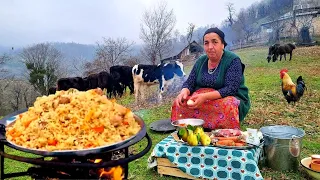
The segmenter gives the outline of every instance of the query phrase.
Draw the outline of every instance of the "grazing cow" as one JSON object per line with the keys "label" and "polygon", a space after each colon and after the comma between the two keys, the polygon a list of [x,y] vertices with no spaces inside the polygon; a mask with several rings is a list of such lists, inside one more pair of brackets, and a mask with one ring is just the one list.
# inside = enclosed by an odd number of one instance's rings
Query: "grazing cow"
{"label": "grazing cow", "polygon": [[84,89],[85,91],[89,90],[89,82],[88,77],[84,77],[83,79],[84,85]]}
{"label": "grazing cow", "polygon": [[292,51],[297,47],[294,44],[290,43],[282,45],[281,45],[277,43],[269,47],[269,50],[267,58],[269,64],[271,58],[271,56],[274,63],[277,59],[280,54],[280,61],[282,60],[282,56],[283,54],[285,61],[286,59],[286,55],[287,53],[290,54],[290,61],[292,58]]}
{"label": "grazing cow", "polygon": [[87,89],[86,90],[98,88],[96,87],[100,87],[99,86],[98,82],[99,74],[91,74],[85,78],[85,82],[87,83],[86,85]]}
{"label": "grazing cow", "polygon": [[122,96],[123,91],[125,91],[126,87],[129,87],[130,91],[130,94],[133,94],[134,92],[134,86],[132,74],[132,67],[128,66],[125,66],[118,65],[110,67],[110,74],[114,76],[115,75],[120,75],[119,81],[117,81],[121,84],[122,88],[122,94],[121,92],[117,92],[120,93]]}
{"label": "grazing cow", "polygon": [[80,77],[72,77],[70,78],[60,78],[57,83],[57,89],[58,91],[63,90],[67,90],[71,88],[74,88],[80,91],[84,91],[85,89],[85,85],[83,79]]}
{"label": "grazing cow", "polygon": [[110,99],[112,95],[112,92],[115,97],[116,97],[116,93],[115,93],[114,89],[121,88],[119,82],[118,84],[114,77],[107,72],[105,71],[103,71],[98,74],[98,87],[102,89],[106,89],[107,91],[107,95]]}
{"label": "grazing cow", "polygon": [[161,101],[163,92],[165,91],[172,82],[175,77],[176,76],[180,77],[185,76],[182,63],[178,61],[174,61],[170,63],[163,63],[156,65],[143,65],[139,64],[134,66],[132,69],[132,74],[134,82],[134,86],[135,100],[137,104],[139,101],[139,97],[141,94],[141,99],[145,101],[145,88],[150,85],[159,84],[159,93],[158,97],[159,101]]}
{"label": "grazing cow", "polygon": [[113,80],[112,83],[113,89],[113,93],[116,98],[116,95],[120,95],[118,96],[122,97],[124,90],[124,88],[120,81],[121,77],[120,73],[116,72],[114,72],[111,74],[110,75]]}

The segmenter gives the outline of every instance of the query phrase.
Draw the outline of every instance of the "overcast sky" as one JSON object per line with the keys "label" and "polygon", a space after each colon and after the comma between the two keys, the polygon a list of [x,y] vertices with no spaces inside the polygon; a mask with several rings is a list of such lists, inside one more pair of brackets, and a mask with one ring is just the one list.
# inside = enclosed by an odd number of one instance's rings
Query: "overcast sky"
{"label": "overcast sky", "polygon": [[[0,46],[23,46],[41,42],[73,42],[85,44],[94,44],[102,39],[102,37],[124,37],[137,43],[141,43],[139,36],[141,19],[144,11],[158,4],[158,0],[0,0]],[[185,33],[189,22],[194,23],[196,27],[212,24],[220,25],[227,16],[226,6],[227,2],[233,2],[237,13],[241,8],[245,8],[260,0],[171,0],[167,2],[168,8],[173,9],[177,20],[176,27],[181,33]]]}

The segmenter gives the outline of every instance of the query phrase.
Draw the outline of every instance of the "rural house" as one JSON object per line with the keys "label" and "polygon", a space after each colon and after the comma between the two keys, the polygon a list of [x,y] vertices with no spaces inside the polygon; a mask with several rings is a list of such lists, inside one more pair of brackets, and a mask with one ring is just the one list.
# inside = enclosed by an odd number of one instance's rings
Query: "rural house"
{"label": "rural house", "polygon": [[192,41],[192,42],[181,50],[181,51],[171,53],[174,55],[161,60],[161,63],[168,62],[175,60],[186,61],[192,58],[193,59],[198,57],[202,54],[204,50],[202,46],[197,43],[196,41]]}
{"label": "rural house", "polygon": [[[261,35],[268,39],[270,35],[275,33],[279,33],[279,38],[296,37],[298,32],[302,37],[302,41],[308,41],[306,36],[320,36],[320,1],[308,0],[293,0],[293,10],[279,17],[278,19],[266,22],[261,24]],[[310,42],[310,37],[309,40]]]}

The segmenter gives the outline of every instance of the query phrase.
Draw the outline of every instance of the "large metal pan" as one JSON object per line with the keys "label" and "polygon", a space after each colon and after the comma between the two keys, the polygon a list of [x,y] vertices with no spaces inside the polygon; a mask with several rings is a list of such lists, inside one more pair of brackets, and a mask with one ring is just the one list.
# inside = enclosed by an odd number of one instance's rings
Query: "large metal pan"
{"label": "large metal pan", "polygon": [[[6,144],[11,147],[22,151],[31,153],[44,156],[85,156],[91,154],[95,154],[99,153],[106,152],[117,149],[123,145],[124,145],[138,136],[143,138],[146,134],[146,127],[144,122],[139,116],[135,115],[134,116],[135,120],[138,122],[141,127],[140,131],[135,135],[131,136],[131,137],[120,142],[104,146],[97,147],[93,148],[78,150],[59,150],[51,151],[35,149],[32,149],[20,146],[11,141],[7,139],[5,140],[9,143]],[[11,115],[11,119],[9,116],[10,121],[7,120],[3,118],[2,120],[6,120],[7,124],[8,127],[12,126],[16,122],[14,121]],[[18,114],[11,114],[14,116],[20,115]]]}

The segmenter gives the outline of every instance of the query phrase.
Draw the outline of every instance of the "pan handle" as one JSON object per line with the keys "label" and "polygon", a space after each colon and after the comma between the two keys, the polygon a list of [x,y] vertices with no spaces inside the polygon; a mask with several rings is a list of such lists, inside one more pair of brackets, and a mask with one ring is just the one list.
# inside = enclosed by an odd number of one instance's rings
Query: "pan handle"
{"label": "pan handle", "polygon": [[74,163],[55,162],[49,161],[45,161],[34,158],[28,158],[14,155],[8,154],[3,151],[0,151],[0,156],[18,161],[24,162],[36,165],[43,165],[53,167],[62,167],[60,166],[76,168],[74,167],[81,168],[95,168],[110,167],[114,167],[114,166],[127,164],[130,162],[143,156],[151,149],[152,145],[152,141],[149,135],[146,132],[146,136],[148,143],[146,147],[146,148],[137,154],[122,159],[99,163],[94,164],[90,163],[78,163],[80,164]]}
{"label": "pan handle", "polygon": [[0,124],[0,141],[2,142],[6,142],[6,134],[5,136],[6,132],[6,126],[4,124]]}

